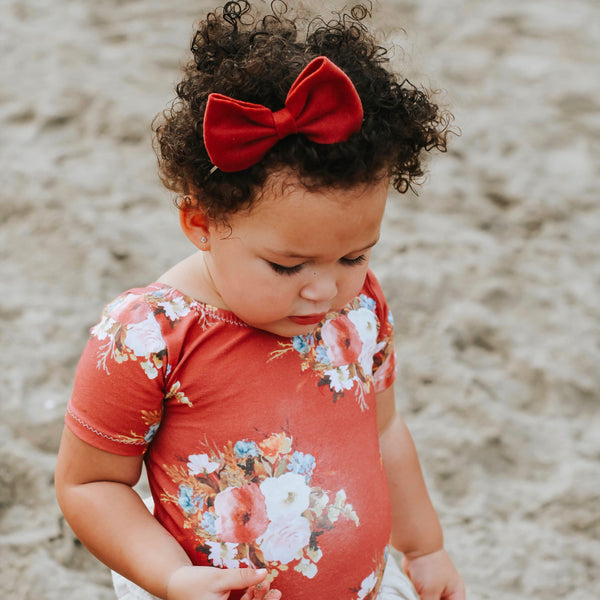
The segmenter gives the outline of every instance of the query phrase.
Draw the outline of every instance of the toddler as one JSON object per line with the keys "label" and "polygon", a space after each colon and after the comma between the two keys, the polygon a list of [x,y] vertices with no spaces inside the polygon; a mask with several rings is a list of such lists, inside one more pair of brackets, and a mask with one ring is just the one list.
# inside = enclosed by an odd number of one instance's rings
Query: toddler
{"label": "toddler", "polygon": [[[201,22],[192,42],[193,59],[187,65],[172,108],[160,116],[155,127],[161,175],[166,186],[177,193],[181,229],[196,251],[146,287],[131,289],[108,304],[92,333],[78,366],[56,470],[56,491],[64,515],[86,547],[119,575],[114,576],[121,599],[216,600],[229,597],[247,600],[357,600],[415,598],[414,591],[389,555],[390,544],[402,552],[405,570],[422,600],[464,600],[464,587],[444,548],[441,527],[426,490],[411,436],[395,409],[393,321],[380,286],[368,268],[371,249],[377,243],[390,183],[402,193],[422,174],[422,151],[445,149],[448,118],[423,92],[392,74],[385,49],[378,46],[364,24],[369,8],[360,5],[330,21],[315,18],[304,25],[282,2],[272,3],[270,15],[255,17],[248,2],[228,2]],[[154,504],[152,515],[134,489],[144,463]]]}

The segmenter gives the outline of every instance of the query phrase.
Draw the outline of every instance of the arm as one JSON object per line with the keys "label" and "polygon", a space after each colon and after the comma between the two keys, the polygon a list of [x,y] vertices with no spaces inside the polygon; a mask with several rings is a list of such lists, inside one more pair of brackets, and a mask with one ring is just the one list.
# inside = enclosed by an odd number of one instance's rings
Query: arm
{"label": "arm", "polygon": [[443,535],[439,519],[430,499],[424,480],[413,439],[405,423],[396,412],[393,386],[377,394],[377,413],[380,447],[389,487],[392,511],[392,545],[404,554],[404,567],[423,600],[463,600],[465,596],[463,583],[443,547]]}
{"label": "arm", "polygon": [[[102,562],[154,595],[171,600],[215,600],[227,597],[229,590],[250,587],[244,600],[264,598],[268,590],[268,584],[255,591],[254,586],[265,580],[266,572],[247,569],[224,570],[210,567],[193,567],[190,559],[174,538],[151,515],[132,486],[136,484],[141,473],[142,457],[124,457],[99,450],[80,440],[69,429],[65,427],[58,458],[55,479],[57,498],[63,514],[82,543]],[[272,589],[266,600],[278,599],[279,593]]]}

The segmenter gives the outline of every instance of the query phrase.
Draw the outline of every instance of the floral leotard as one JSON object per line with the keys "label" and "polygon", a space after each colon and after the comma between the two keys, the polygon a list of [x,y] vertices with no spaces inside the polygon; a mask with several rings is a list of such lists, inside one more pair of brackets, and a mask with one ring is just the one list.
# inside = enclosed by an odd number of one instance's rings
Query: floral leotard
{"label": "floral leotard", "polygon": [[375,598],[385,564],[390,533],[390,505],[378,441],[375,393],[386,389],[395,379],[391,316],[379,284],[369,271],[361,293],[339,312],[329,313],[310,335],[285,338],[249,327],[230,312],[203,304],[162,283],[127,291],[107,306],[99,323],[94,326],[79,365],[66,418],[67,425],[80,439],[102,450],[121,455],[144,455],[157,520],[178,540],[194,564],[222,567],[267,567],[272,584],[288,600],[362,600]]}

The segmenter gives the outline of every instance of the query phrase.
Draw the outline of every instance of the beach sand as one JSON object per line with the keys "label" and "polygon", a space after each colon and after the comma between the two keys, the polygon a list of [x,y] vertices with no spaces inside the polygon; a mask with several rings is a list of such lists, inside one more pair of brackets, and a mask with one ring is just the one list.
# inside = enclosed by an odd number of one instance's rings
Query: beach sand
{"label": "beach sand", "polygon": [[[469,600],[590,600],[600,597],[600,205],[600,80],[597,69],[600,52],[600,4],[594,0],[456,0],[392,0],[375,4],[375,21],[397,48],[394,59],[411,80],[439,89],[439,101],[450,108],[463,135],[453,138],[448,153],[432,158],[426,183],[414,194],[391,196],[382,238],[372,261],[395,314],[398,359],[398,404],[416,439],[429,487],[445,529],[447,547],[467,582]],[[1,400],[0,493],[0,597],[12,600],[107,600],[113,598],[107,570],[87,553],[62,519],[53,494],[53,467],[75,367],[90,328],[105,304],[124,289],[149,282],[193,249],[180,233],[171,195],[160,186],[151,145],[150,121],[171,99],[195,22],[211,5],[204,1],[112,0],[5,0],[0,7],[0,281]]]}

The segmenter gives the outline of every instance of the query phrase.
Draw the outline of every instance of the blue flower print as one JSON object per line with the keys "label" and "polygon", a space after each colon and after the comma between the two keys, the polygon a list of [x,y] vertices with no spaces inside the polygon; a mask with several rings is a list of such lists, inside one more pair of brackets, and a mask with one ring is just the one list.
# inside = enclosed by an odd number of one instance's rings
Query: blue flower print
{"label": "blue flower print", "polygon": [[311,477],[316,464],[315,458],[311,454],[295,451],[291,457],[286,470],[305,476],[308,481]]}
{"label": "blue flower print", "polygon": [[144,441],[148,443],[153,439],[159,428],[159,424],[154,424],[149,427],[149,428],[147,432],[144,437]]}
{"label": "blue flower print", "polygon": [[392,327],[394,326],[394,319],[391,311],[389,311],[388,314],[388,320]]}
{"label": "blue flower print", "polygon": [[206,512],[202,514],[201,527],[210,535],[216,535],[216,526],[217,514],[210,512]]}
{"label": "blue flower print", "polygon": [[331,361],[326,348],[323,344],[316,347],[316,357],[317,361],[323,365],[329,365]]}
{"label": "blue flower print", "polygon": [[237,441],[234,447],[234,453],[237,459],[245,459],[251,457],[257,457],[259,453],[258,448],[255,442],[246,440]]}
{"label": "blue flower print", "polygon": [[186,513],[191,514],[195,514],[199,509],[200,498],[194,496],[194,490],[189,486],[183,484],[179,486],[178,502],[181,507]]}
{"label": "blue flower print", "polygon": [[373,312],[375,311],[376,307],[376,301],[373,299],[363,294],[362,293],[359,297],[359,303],[360,307],[365,308]]}
{"label": "blue flower print", "polygon": [[298,335],[293,337],[292,340],[293,348],[298,352],[302,354],[307,354],[311,349],[313,342],[313,337],[311,333],[307,335]]}

